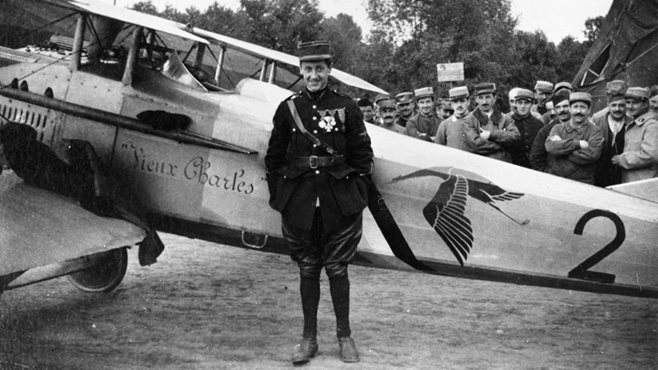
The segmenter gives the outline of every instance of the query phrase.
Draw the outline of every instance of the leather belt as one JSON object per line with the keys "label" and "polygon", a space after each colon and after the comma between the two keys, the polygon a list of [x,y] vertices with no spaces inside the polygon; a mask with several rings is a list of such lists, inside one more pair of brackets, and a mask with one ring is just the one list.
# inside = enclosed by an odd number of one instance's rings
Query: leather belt
{"label": "leather belt", "polygon": [[345,163],[345,157],[341,155],[337,155],[335,156],[312,156],[308,157],[302,156],[293,157],[291,164],[296,167],[315,169],[323,167],[329,167]]}

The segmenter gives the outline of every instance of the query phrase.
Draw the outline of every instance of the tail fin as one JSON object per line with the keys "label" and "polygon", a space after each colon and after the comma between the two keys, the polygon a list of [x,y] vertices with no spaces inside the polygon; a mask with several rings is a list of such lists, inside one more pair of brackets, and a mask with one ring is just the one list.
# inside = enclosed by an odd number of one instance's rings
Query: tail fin
{"label": "tail fin", "polygon": [[618,192],[630,195],[647,200],[658,203],[658,178],[649,179],[606,187],[609,189]]}

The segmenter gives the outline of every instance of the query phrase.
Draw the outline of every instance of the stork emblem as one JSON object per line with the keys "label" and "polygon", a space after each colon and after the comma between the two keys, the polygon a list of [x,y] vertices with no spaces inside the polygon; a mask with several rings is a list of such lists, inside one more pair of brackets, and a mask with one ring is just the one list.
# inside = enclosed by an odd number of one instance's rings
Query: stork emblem
{"label": "stork emblem", "polygon": [[[444,179],[435,195],[423,209],[423,214],[428,222],[450,249],[462,267],[473,245],[473,230],[470,219],[465,216],[465,209],[468,195],[490,206],[514,222],[522,226],[529,223],[528,219],[520,222],[505,213],[497,206],[496,202],[516,200],[525,195],[521,193],[509,192],[492,183],[468,179],[463,174],[452,174],[452,167],[446,173],[431,169],[423,169],[410,174],[394,178],[391,182],[397,182],[417,177],[435,176]],[[480,176],[472,174],[476,178]]]}

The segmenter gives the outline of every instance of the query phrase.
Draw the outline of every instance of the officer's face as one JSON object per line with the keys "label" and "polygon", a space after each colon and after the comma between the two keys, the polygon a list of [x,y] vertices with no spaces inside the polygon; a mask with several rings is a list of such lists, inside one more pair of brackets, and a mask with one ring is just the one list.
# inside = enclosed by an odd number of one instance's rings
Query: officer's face
{"label": "officer's face", "polygon": [[590,109],[589,105],[584,102],[577,101],[570,104],[570,110],[572,121],[572,123],[579,125],[585,123],[587,119]]}
{"label": "officer's face", "polygon": [[389,125],[393,124],[395,117],[396,109],[391,107],[385,107],[379,109],[381,118],[382,118],[383,123]]}
{"label": "officer's face", "polygon": [[620,100],[616,100],[608,104],[610,114],[613,118],[614,119],[618,121],[622,119],[626,114],[626,102],[622,99]]}
{"label": "officer's face", "polygon": [[511,110],[512,113],[516,112],[516,102],[515,97],[514,97],[511,95],[509,95],[509,102]]}
{"label": "officer's face", "polygon": [[569,104],[568,100],[564,100],[556,104],[554,108],[560,122],[566,122],[570,120],[571,116]]}
{"label": "officer's face", "polygon": [[417,103],[419,108],[419,111],[422,115],[427,116],[431,115],[434,108],[434,103],[433,98],[429,97],[425,98],[418,99]]}
{"label": "officer's face", "polygon": [[374,111],[372,106],[362,106],[364,107],[359,107],[363,115],[364,121],[368,122],[372,122],[374,115]]}
{"label": "officer's face", "polygon": [[649,101],[650,105],[650,109],[656,114],[658,114],[658,95],[651,97]]}
{"label": "officer's face", "polygon": [[532,106],[532,102],[526,99],[520,99],[515,101],[515,105],[517,113],[521,116],[523,117],[527,116],[530,112],[531,106]]}
{"label": "officer's face", "polygon": [[455,116],[459,117],[460,118],[465,116],[468,112],[468,99],[464,98],[456,100],[452,100],[452,108],[453,106],[455,112]]}
{"label": "officer's face", "polygon": [[484,93],[486,94],[481,94],[476,96],[476,104],[477,102],[479,108],[482,112],[487,113],[491,111],[495,102],[495,98],[493,94],[491,93]]}
{"label": "officer's face", "polygon": [[626,98],[626,107],[629,115],[636,119],[648,111],[648,103],[649,102],[630,98]]}
{"label": "officer's face", "polygon": [[329,76],[331,72],[331,69],[325,61],[302,61],[300,67],[300,72],[302,75],[307,88],[311,91],[318,91],[322,89],[327,85]]}
{"label": "officer's face", "polygon": [[411,101],[404,103],[399,103],[396,105],[397,109],[401,116],[407,118],[413,114],[414,107],[414,103]]}

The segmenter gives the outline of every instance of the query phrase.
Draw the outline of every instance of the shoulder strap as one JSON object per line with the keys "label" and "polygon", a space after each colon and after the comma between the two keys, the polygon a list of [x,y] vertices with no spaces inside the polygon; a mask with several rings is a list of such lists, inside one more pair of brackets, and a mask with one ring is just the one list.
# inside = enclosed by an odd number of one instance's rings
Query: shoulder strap
{"label": "shoulder strap", "polygon": [[306,130],[303,124],[296,108],[295,104],[293,100],[288,100],[287,103],[294,120],[297,127],[305,136],[307,138],[312,142],[317,145],[321,147],[331,155],[335,155],[336,151],[329,145],[323,142]]}

